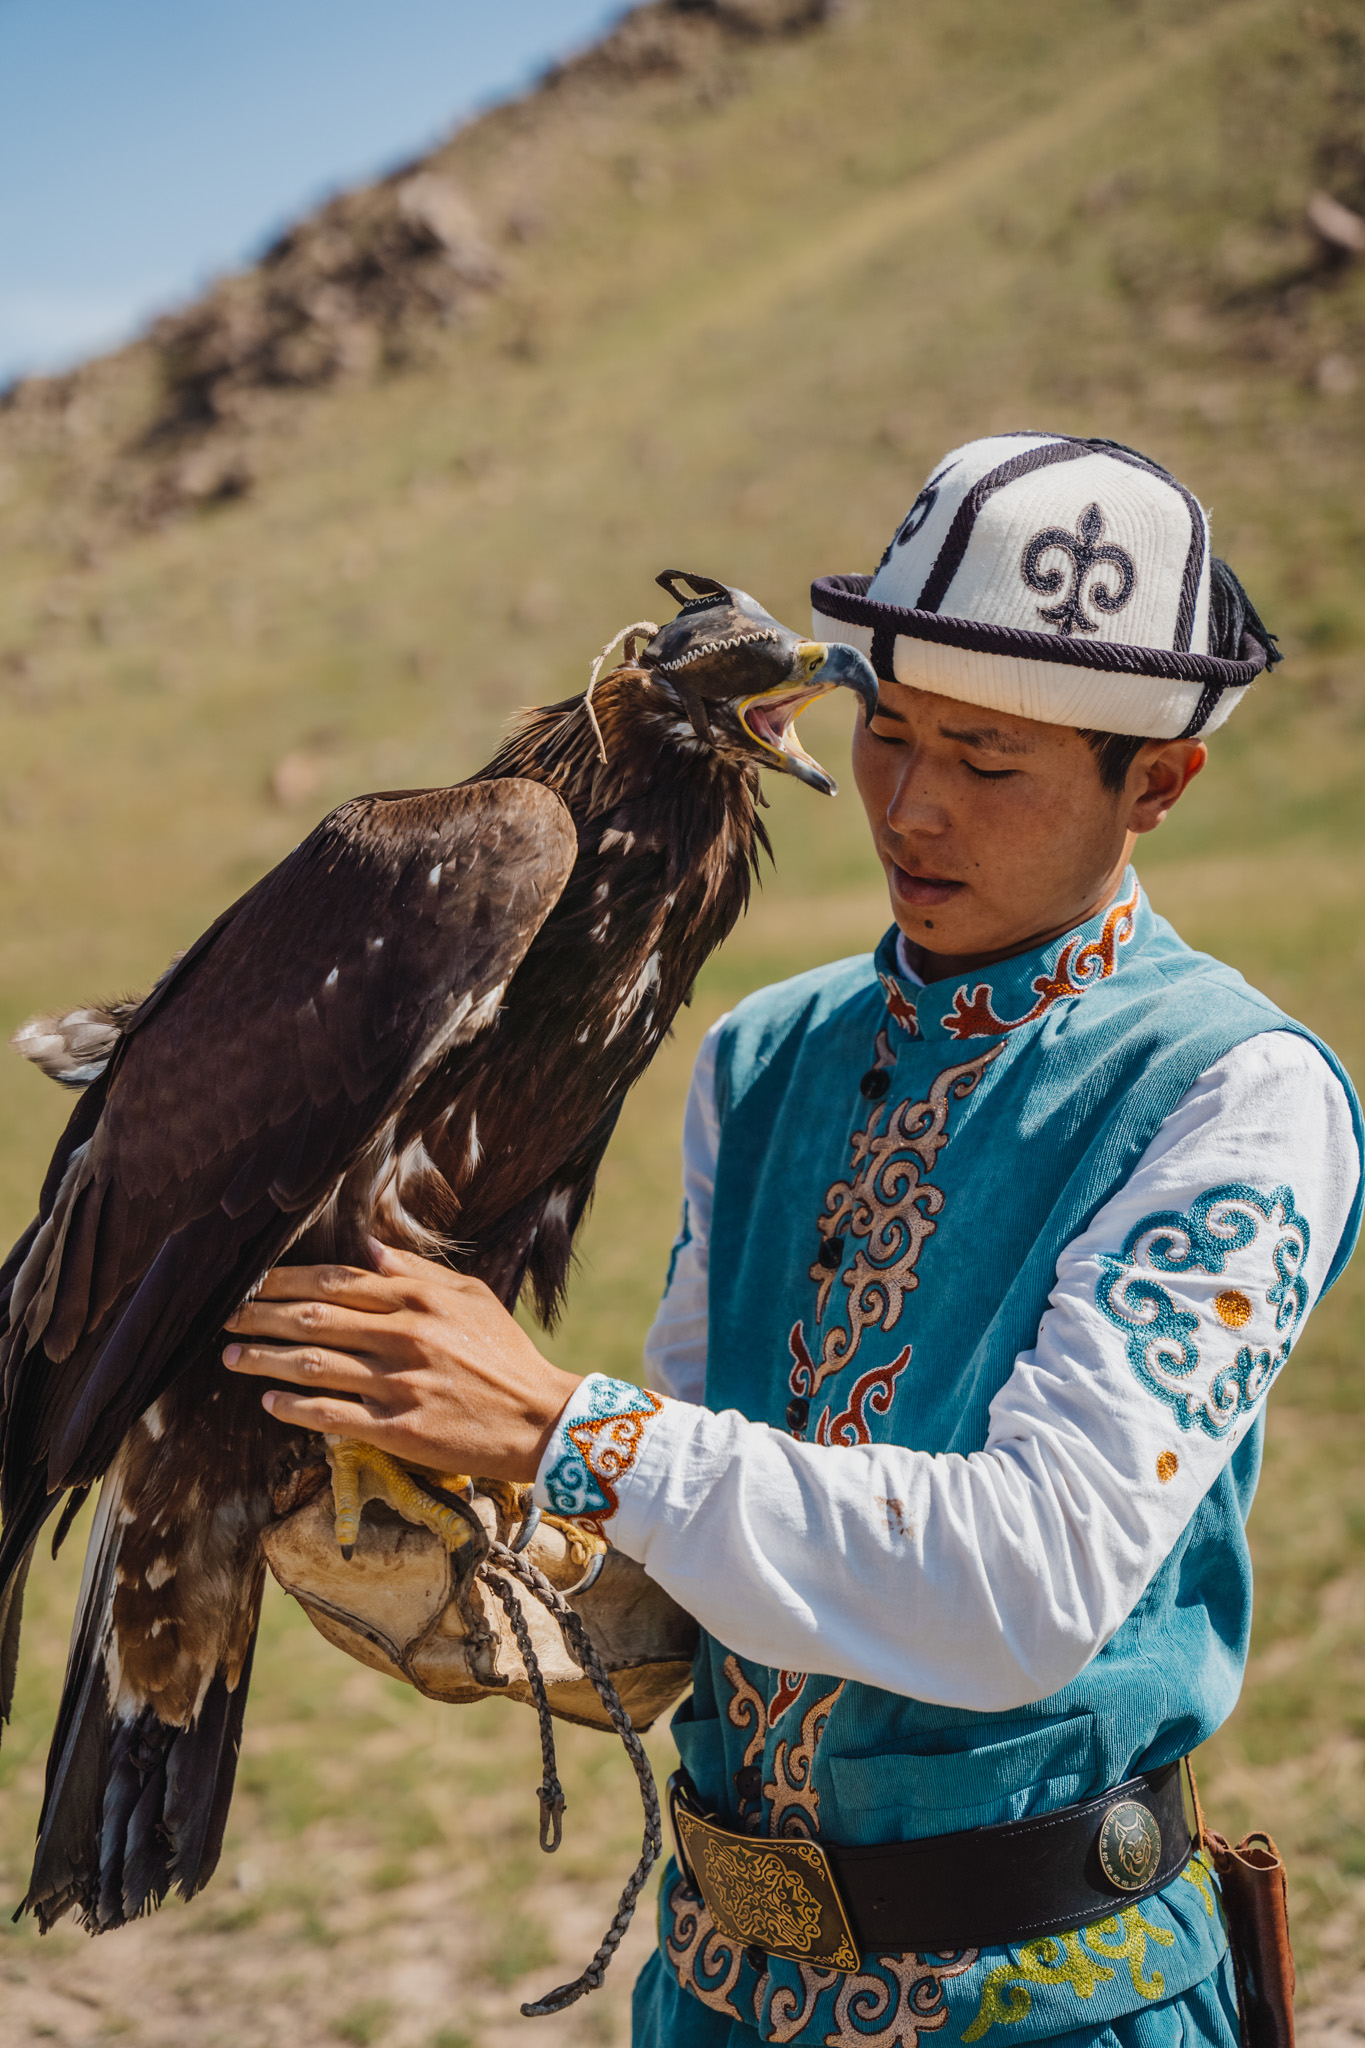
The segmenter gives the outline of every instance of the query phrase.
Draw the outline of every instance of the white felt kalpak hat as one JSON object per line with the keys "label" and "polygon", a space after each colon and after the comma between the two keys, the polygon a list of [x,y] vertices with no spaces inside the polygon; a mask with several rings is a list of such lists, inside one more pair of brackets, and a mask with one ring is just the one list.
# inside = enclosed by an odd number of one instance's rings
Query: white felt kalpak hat
{"label": "white felt kalpak hat", "polygon": [[872,576],[828,576],[812,585],[815,638],[849,641],[867,654],[878,675],[989,708],[1057,724],[1153,738],[1191,737],[1212,731],[1228,717],[1248,685],[1279,653],[1230,570],[1210,556],[1208,522],[1201,505],[1167,472],[1145,457],[1108,441],[1015,432],[970,442],[945,457],[925,484]]}

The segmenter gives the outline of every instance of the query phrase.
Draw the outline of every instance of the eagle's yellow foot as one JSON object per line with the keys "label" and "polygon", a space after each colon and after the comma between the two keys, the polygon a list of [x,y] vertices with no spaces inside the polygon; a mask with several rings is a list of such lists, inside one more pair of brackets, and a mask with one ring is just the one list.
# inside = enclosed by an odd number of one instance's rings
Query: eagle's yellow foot
{"label": "eagle's yellow foot", "polygon": [[478,1490],[494,1501],[504,1521],[514,1528],[524,1521],[530,1509],[533,1489],[530,1485],[497,1479],[479,1479]]}
{"label": "eagle's yellow foot", "polygon": [[[363,1503],[375,1499],[385,1502],[408,1521],[431,1530],[451,1552],[470,1540],[472,1531],[457,1511],[432,1498],[408,1469],[390,1455],[358,1440],[329,1435],[324,1440],[332,1475],[336,1539],[345,1559],[351,1559],[358,1536]],[[437,1483],[445,1490],[462,1491],[469,1482],[460,1476],[441,1477]]]}

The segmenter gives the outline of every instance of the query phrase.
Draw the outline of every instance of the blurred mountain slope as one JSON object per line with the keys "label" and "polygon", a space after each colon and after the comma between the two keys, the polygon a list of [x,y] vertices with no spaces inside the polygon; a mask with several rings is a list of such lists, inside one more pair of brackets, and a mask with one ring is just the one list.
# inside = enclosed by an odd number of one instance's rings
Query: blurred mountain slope
{"label": "blurred mountain slope", "polygon": [[[1291,659],[1217,739],[1210,769],[1142,864],[1160,908],[1317,1027],[1365,1072],[1365,859],[1361,428],[1365,397],[1365,272],[1348,224],[1365,214],[1365,22],[1349,1],[1232,0],[1194,10],[1167,0],[1056,0],[1044,10],[946,0],[655,2],[529,97],[477,120],[431,157],[305,221],[261,262],[114,358],[9,393],[0,421],[0,1019],[144,982],[335,800],[358,788],[453,779],[477,763],[517,706],[580,688],[590,656],[617,626],[654,609],[656,570],[681,565],[742,583],[798,623],[812,574],[871,566],[934,458],[968,435],[1023,425],[1104,434],[1142,447],[1188,482]],[[1365,1530],[1351,1485],[1361,1439],[1361,1291],[1351,1278],[1321,1312],[1281,1388],[1256,1522],[1262,1603],[1248,1698],[1210,1761],[1211,1790],[1229,1827],[1249,1815],[1292,1843],[1309,1991],[1352,1964],[1365,1922],[1361,1680],[1365,1673]],[[851,791],[830,805],[791,785],[773,789],[778,869],[621,1126],[559,1356],[632,1371],[672,1230],[675,1137],[688,1058],[700,1026],[749,985],[870,943],[886,917]],[[16,1062],[0,1066],[0,1200],[17,1230],[67,1102]],[[48,1706],[35,1676],[25,1726],[0,1754],[16,1884]],[[260,1798],[235,1825],[270,1843],[285,1796],[262,1766]],[[302,1711],[269,1658],[258,1680],[263,1725]],[[814,712],[814,747],[837,765],[843,727]]]}

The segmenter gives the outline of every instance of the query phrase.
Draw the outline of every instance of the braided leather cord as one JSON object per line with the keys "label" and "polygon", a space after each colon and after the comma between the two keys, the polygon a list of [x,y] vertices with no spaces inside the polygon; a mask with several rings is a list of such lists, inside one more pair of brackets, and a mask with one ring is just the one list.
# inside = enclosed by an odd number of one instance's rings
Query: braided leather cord
{"label": "braided leather cord", "polygon": [[540,1803],[540,1848],[547,1853],[554,1853],[560,1845],[562,1837],[562,1817],[566,1807],[566,1800],[558,1775],[552,1716],[542,1674],[520,1603],[510,1583],[493,1572],[485,1571],[483,1576],[504,1607],[526,1670],[539,1720],[543,1771],[542,1783],[538,1795]]}
{"label": "braided leather cord", "polygon": [[630,1923],[638,1898],[663,1845],[661,1809],[649,1760],[581,1618],[534,1565],[496,1540],[477,1569],[508,1613],[540,1717],[545,1778],[541,1788],[542,1846],[552,1850],[559,1843],[558,1816],[554,1818],[553,1839],[548,1839],[547,1811],[563,1810],[563,1796],[555,1770],[555,1755],[548,1703],[543,1680],[524,1619],[511,1587],[498,1574],[515,1579],[554,1615],[571,1655],[594,1685],[635,1770],[645,1816],[641,1855],[621,1894],[614,1915],[595,1953],[579,1977],[520,2007],[523,2017],[537,2017],[558,2013],[600,1985]]}

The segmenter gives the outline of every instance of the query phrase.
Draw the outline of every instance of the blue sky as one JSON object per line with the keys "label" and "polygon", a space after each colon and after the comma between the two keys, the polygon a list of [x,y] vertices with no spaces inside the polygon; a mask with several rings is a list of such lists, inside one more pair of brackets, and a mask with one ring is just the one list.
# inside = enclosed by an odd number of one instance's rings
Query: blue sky
{"label": "blue sky", "polygon": [[623,11],[622,0],[178,0],[0,0],[0,385],[24,371],[57,369],[125,339],[152,314],[195,293],[212,275],[251,257],[279,228],[334,189],[374,175],[431,145],[468,113],[529,84],[548,61],[586,42]]}

